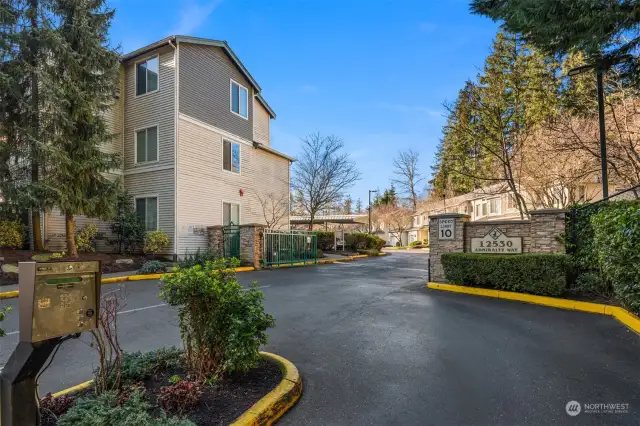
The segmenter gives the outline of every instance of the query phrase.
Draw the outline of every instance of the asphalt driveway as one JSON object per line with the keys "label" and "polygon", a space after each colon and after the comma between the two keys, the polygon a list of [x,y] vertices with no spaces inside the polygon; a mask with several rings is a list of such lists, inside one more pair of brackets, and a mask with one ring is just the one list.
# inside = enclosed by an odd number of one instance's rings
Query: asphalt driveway
{"label": "asphalt driveway", "polygon": [[[238,274],[239,280],[245,285],[256,279],[265,294],[265,308],[276,317],[277,327],[271,331],[267,350],[278,353],[295,363],[303,377],[304,393],[301,401],[278,423],[285,425],[358,425],[362,424],[447,425],[631,424],[637,424],[640,413],[640,337],[609,317],[426,289],[426,255],[396,253],[383,258],[365,259],[350,263]],[[127,283],[128,303],[121,319],[121,339],[126,350],[148,350],[180,342],[175,312],[157,299],[154,282]],[[59,389],[90,378],[95,359],[86,344],[88,336],[65,343],[50,370],[42,376],[42,392]],[[564,409],[571,399],[583,404],[630,404],[626,414],[595,414],[583,412],[571,418]],[[5,362],[16,341],[16,334],[1,338],[0,364]],[[17,314],[2,323],[7,331],[17,330]]]}

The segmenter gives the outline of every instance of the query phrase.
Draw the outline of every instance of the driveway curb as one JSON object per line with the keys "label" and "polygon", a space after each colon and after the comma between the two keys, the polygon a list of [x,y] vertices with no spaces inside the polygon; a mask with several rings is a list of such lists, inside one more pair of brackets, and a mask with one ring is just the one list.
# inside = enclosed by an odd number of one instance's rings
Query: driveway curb
{"label": "driveway curb", "polygon": [[476,295],[517,301],[558,308],[612,316],[622,323],[630,329],[640,334],[640,318],[623,308],[609,305],[564,299],[513,292],[455,285],[439,283],[428,282],[427,287],[431,289]]}
{"label": "driveway curb", "polygon": [[[280,383],[270,392],[253,405],[231,424],[231,426],[255,426],[270,425],[274,423],[288,411],[298,400],[302,393],[302,380],[295,365],[288,360],[278,355],[272,353],[261,351],[260,353],[261,357],[275,363],[280,367],[283,377]],[[90,388],[93,384],[93,379],[61,391],[52,394],[53,397],[58,397],[64,395],[78,392]]]}
{"label": "driveway curb", "polygon": [[[163,277],[163,275],[171,275],[171,273],[161,273],[155,274],[134,275],[104,278],[100,281],[102,285],[112,284],[121,282],[132,281],[157,280]],[[317,264],[328,264],[338,262],[347,262],[362,258],[373,257],[368,255],[354,255],[339,259],[321,259],[317,261]],[[15,298],[19,297],[19,290],[0,293],[0,300]],[[286,265],[273,266],[273,269],[282,268],[304,266],[314,265],[316,263],[308,263],[300,262],[297,263]],[[235,272],[247,272],[254,271],[257,269],[256,268],[249,266],[235,268]],[[385,256],[387,253],[379,253],[378,256]]]}

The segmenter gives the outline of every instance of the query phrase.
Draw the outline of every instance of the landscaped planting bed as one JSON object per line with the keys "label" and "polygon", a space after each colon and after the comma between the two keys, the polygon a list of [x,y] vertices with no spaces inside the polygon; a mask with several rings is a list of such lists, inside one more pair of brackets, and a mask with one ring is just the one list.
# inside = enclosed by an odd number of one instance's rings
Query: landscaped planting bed
{"label": "landscaped planting bed", "polygon": [[119,291],[107,292],[101,300],[98,328],[92,332],[92,346],[96,349],[98,364],[93,382],[93,388],[76,397],[47,398],[41,402],[42,416],[48,423],[63,426],[90,426],[203,425],[228,424],[277,386],[282,378],[279,366],[263,360],[259,352],[260,346],[267,343],[267,329],[275,325],[273,317],[263,311],[263,294],[254,286],[246,290],[237,282],[234,268],[238,266],[238,260],[219,260],[186,268],[177,267],[172,275],[166,275],[161,279],[160,298],[177,310],[183,349],[169,348],[147,353],[123,354],[117,338],[117,313],[121,311],[123,299]]}
{"label": "landscaped planting bed", "polygon": [[[156,425],[226,425],[231,423],[254,404],[277,386],[283,377],[278,365],[263,359],[253,368],[246,372],[235,372],[222,379],[203,383],[194,382],[183,364],[183,353],[175,348],[156,352],[127,354],[123,358],[123,372],[120,390],[106,391],[99,398],[93,388],[76,394],[54,398],[47,396],[41,403],[42,425],[108,425],[115,424]],[[120,423],[124,416],[136,419],[136,423]]]}

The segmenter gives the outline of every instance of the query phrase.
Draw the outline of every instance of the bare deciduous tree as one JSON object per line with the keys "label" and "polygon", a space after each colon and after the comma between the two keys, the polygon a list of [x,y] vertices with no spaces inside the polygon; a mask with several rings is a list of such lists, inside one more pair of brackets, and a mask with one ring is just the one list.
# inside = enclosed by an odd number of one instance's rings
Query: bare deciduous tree
{"label": "bare deciduous tree", "polygon": [[342,200],[345,191],[353,185],[361,176],[354,163],[350,159],[348,154],[341,152],[344,144],[341,139],[333,135],[323,136],[319,133],[313,133],[303,139],[303,152],[294,164],[293,172],[292,187],[302,195],[301,202],[303,209],[310,217],[309,229],[312,229],[314,219],[318,212]]}
{"label": "bare deciduous tree", "polygon": [[391,235],[396,237],[402,246],[402,234],[408,230],[411,226],[413,210],[400,205],[384,204],[377,207],[374,211],[374,215],[377,223],[383,222]]}
{"label": "bare deciduous tree", "polygon": [[273,192],[262,193],[255,193],[261,206],[265,223],[268,229],[280,229],[283,225],[282,220],[289,212],[289,208],[290,194],[286,192],[280,194]]}
{"label": "bare deciduous tree", "polygon": [[418,169],[419,153],[410,149],[406,151],[402,151],[393,159],[394,173],[398,177],[391,181],[397,185],[401,193],[407,197],[414,211],[417,207],[420,189],[420,185],[425,179]]}
{"label": "bare deciduous tree", "polygon": [[98,353],[99,364],[97,373],[94,381],[96,393],[99,394],[106,391],[120,389],[120,382],[122,366],[123,351],[118,340],[118,330],[117,323],[118,313],[125,305],[125,294],[124,289],[119,288],[103,295],[100,301],[100,310],[98,320],[98,328],[92,331],[92,341],[90,345]]}

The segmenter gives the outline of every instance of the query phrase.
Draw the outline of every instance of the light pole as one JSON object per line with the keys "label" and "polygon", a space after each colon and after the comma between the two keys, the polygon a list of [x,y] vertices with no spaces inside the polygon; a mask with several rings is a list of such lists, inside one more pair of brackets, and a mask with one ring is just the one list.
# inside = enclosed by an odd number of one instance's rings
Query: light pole
{"label": "light pole", "polygon": [[604,100],[603,77],[604,72],[612,66],[619,63],[626,62],[633,58],[629,55],[613,60],[600,60],[595,63],[574,68],[568,71],[568,76],[572,77],[585,72],[591,69],[595,69],[596,74],[598,109],[599,123],[599,133],[601,158],[602,198],[604,199],[608,198],[608,170],[606,144],[605,121]]}
{"label": "light pole", "polygon": [[371,215],[372,210],[371,203],[371,195],[372,193],[376,193],[379,191],[377,190],[369,190],[369,204],[368,208],[369,212],[369,234],[373,233],[372,232]]}

